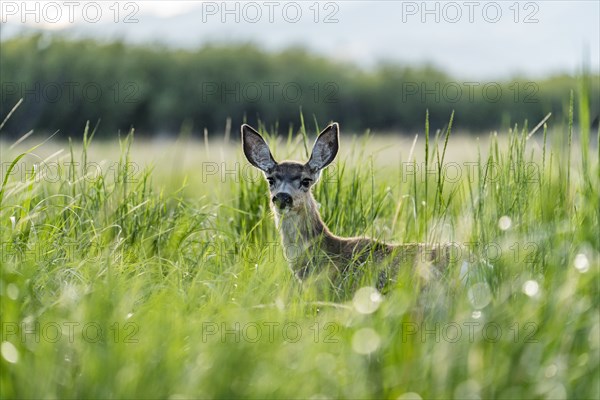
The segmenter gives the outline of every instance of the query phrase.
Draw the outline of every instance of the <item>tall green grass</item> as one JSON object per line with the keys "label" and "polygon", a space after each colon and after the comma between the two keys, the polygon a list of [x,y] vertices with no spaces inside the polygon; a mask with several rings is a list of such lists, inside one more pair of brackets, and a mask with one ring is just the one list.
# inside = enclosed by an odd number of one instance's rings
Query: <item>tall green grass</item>
{"label": "tall green grass", "polygon": [[[323,217],[334,232],[344,235],[367,235],[396,242],[466,242],[477,259],[486,260],[462,283],[456,277],[462,265],[457,263],[427,297],[415,289],[411,273],[403,271],[397,284],[384,297],[367,288],[345,295],[350,301],[340,301],[298,284],[289,272],[269,210],[264,180],[236,179],[193,187],[180,175],[170,179],[184,184],[168,190],[152,181],[162,168],[132,170],[133,131],[119,140],[121,152],[118,163],[87,169],[95,131],[86,127],[80,151],[70,143],[66,156],[54,155],[47,160],[36,159],[36,148],[19,155],[3,150],[0,221],[2,248],[0,287],[2,331],[0,393],[2,398],[419,398],[598,398],[600,369],[599,258],[600,167],[589,134],[578,135],[571,100],[571,120],[531,132],[526,125],[492,136],[474,164],[461,167],[459,179],[449,178],[447,146],[452,140],[452,116],[447,127],[432,134],[426,121],[425,149],[415,147],[395,176],[377,169],[369,137],[343,138],[342,145],[352,147],[353,162],[340,158],[314,189]],[[308,145],[309,128],[302,122],[301,134],[280,142],[271,137],[277,159]],[[63,167],[49,178],[38,165],[61,157]],[[236,167],[240,178],[246,162],[238,149]],[[409,173],[416,168],[429,170],[427,175]]]}

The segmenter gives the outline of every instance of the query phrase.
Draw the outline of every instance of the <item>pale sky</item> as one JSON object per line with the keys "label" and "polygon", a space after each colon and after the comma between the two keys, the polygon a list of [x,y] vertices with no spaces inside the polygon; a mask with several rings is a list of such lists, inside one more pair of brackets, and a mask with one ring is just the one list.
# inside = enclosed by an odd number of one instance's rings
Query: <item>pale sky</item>
{"label": "pale sky", "polygon": [[174,47],[193,48],[208,42],[252,42],[269,50],[278,50],[294,45],[301,45],[322,54],[368,67],[385,60],[411,65],[432,64],[458,77],[479,78],[505,77],[517,74],[537,77],[561,72],[576,73],[581,66],[585,53],[593,70],[600,70],[600,1],[468,1],[445,2],[435,1],[303,1],[291,2],[269,1],[240,2],[204,1],[120,1],[86,2],[38,1],[26,2],[3,0],[0,6],[2,25],[1,38],[5,39],[27,30],[43,30],[62,31],[66,36],[124,40],[137,43],[161,42]]}

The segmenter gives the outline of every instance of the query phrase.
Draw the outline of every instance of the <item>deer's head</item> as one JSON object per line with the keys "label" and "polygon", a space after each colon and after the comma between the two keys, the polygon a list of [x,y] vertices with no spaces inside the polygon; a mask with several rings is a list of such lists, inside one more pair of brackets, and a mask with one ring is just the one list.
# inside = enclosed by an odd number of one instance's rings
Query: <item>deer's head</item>
{"label": "deer's head", "polygon": [[244,154],[251,164],[263,171],[269,185],[270,195],[274,210],[280,214],[290,210],[297,210],[305,207],[310,197],[311,187],[318,181],[322,169],[329,165],[337,155],[338,149],[338,143],[339,127],[337,123],[332,123],[321,132],[316,140],[309,160],[305,163],[293,161],[283,161],[279,163],[275,161],[267,144],[259,133],[247,124],[242,125],[241,129]]}

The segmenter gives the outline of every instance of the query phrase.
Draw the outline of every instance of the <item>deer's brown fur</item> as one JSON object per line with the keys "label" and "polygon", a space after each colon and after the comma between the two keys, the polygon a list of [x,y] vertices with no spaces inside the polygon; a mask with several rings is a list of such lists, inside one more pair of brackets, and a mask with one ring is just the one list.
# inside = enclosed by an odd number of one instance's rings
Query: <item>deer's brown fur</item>
{"label": "deer's brown fur", "polygon": [[311,274],[325,272],[332,282],[338,282],[361,269],[371,259],[375,264],[388,266],[379,270],[377,286],[382,287],[394,277],[400,265],[406,264],[419,268],[419,276],[427,280],[433,274],[446,266],[449,259],[448,249],[424,244],[412,244],[392,245],[363,237],[342,238],[331,233],[321,218],[316,202],[310,189],[319,178],[322,169],[332,162],[338,152],[338,123],[333,123],[323,130],[316,141],[309,161],[304,164],[293,161],[285,161],[278,163],[274,160],[267,144],[255,130],[247,125],[241,125],[244,152],[250,163],[263,171],[268,182],[272,199],[271,204],[277,228],[280,232],[285,255],[293,271],[299,279],[304,280]]}

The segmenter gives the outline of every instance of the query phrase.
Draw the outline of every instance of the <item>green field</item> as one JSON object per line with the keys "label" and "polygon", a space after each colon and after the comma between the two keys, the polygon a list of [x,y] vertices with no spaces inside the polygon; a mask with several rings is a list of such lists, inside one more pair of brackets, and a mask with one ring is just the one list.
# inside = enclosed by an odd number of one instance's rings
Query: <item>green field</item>
{"label": "green field", "polygon": [[[449,128],[424,125],[417,139],[345,133],[342,122],[341,154],[314,190],[323,218],[333,232],[342,235],[365,235],[396,242],[451,242],[466,245],[477,260],[465,281],[457,280],[458,262],[428,292],[416,290],[412,273],[404,270],[394,288],[382,295],[373,292],[365,278],[362,289],[335,298],[296,283],[286,264],[269,208],[266,183],[244,159],[238,140],[205,142],[182,136],[175,142],[136,142],[132,135],[108,142],[92,141],[92,128],[86,129],[83,142],[45,142],[32,136],[18,143],[2,142],[2,180],[0,219],[2,248],[0,287],[2,333],[0,397],[7,398],[515,398],[600,398],[599,228],[600,178],[597,133],[577,128],[577,120],[588,116],[575,108],[575,121],[549,121],[530,135],[538,121],[503,132],[471,136],[454,135]],[[272,143],[275,157],[305,159],[318,127],[298,126]]]}

